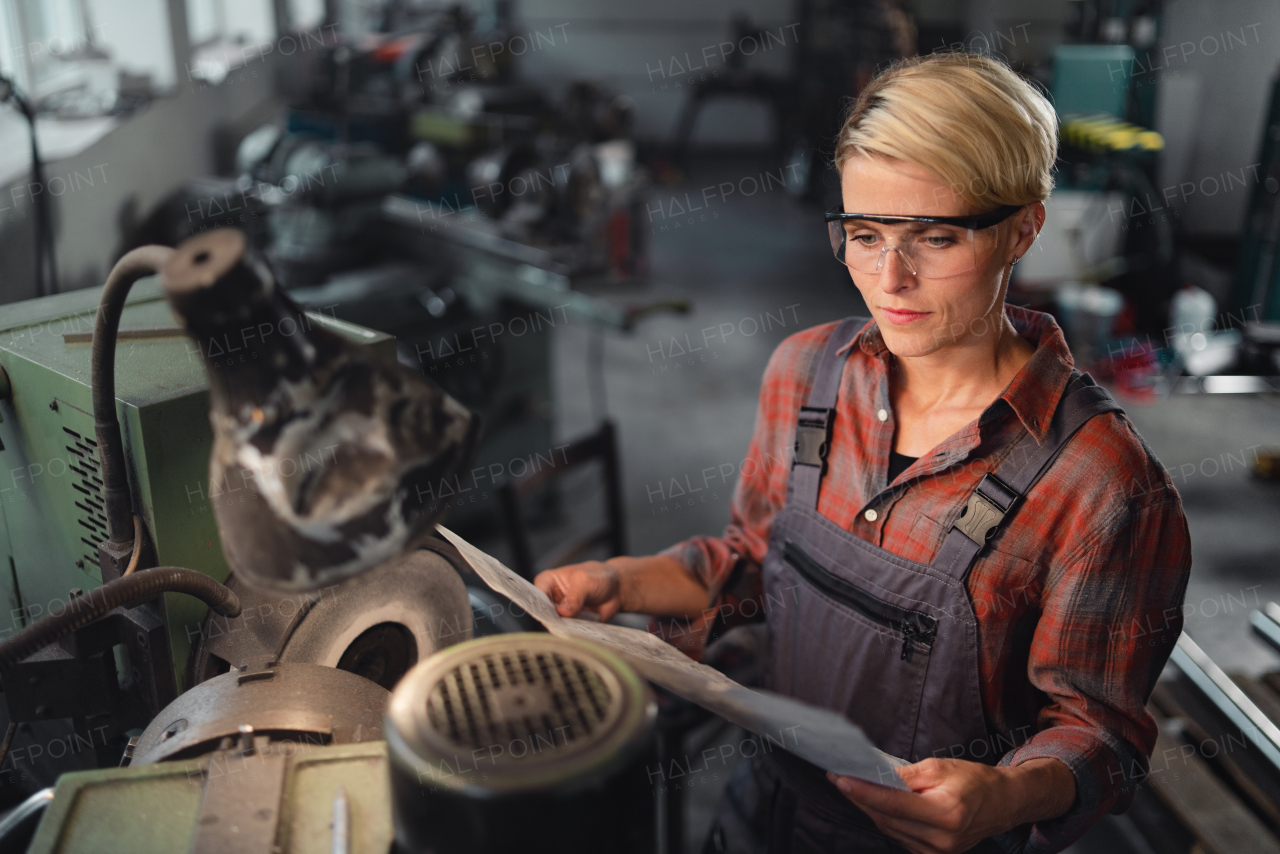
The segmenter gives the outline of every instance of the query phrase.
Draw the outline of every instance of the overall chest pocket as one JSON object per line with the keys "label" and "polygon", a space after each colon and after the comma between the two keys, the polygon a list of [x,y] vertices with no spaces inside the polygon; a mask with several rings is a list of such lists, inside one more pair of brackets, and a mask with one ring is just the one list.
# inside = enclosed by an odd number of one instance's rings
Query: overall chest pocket
{"label": "overall chest pocket", "polygon": [[783,559],[810,584],[834,601],[859,613],[871,621],[901,636],[901,660],[910,661],[917,650],[930,651],[937,637],[937,618],[919,611],[897,606],[871,594],[829,571],[806,553],[800,546],[789,540],[784,543]]}
{"label": "overall chest pocket", "polygon": [[890,602],[828,569],[797,542],[787,539],[782,545],[778,570],[795,574],[799,587],[794,606],[770,616],[775,690],[810,703],[838,711],[858,725],[879,748],[902,758],[912,758],[924,689],[939,625],[935,616]]}

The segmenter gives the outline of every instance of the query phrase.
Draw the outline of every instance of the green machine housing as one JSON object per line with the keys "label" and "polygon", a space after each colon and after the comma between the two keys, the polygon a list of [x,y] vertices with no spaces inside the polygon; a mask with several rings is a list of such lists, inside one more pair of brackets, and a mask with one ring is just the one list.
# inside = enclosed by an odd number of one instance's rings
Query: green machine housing
{"label": "green machine housing", "polygon": [[[54,797],[28,850],[29,854],[167,854],[191,851],[198,831],[203,799],[209,786],[240,786],[263,765],[260,759],[237,771],[222,755],[143,766],[68,773],[59,778]],[[334,851],[333,793],[343,786],[349,805],[349,835],[345,842],[348,854],[386,854],[391,849],[393,834],[386,741],[324,746],[301,744],[285,760],[285,771],[279,795],[277,836],[274,850],[282,854],[307,854]]]}
{"label": "green machine housing", "polygon": [[[73,589],[87,593],[102,584],[96,546],[106,538],[90,387],[91,339],[101,288],[94,288],[27,301],[0,309],[0,495],[0,637],[6,637],[50,611],[64,608]],[[154,547],[158,566],[186,566],[224,582],[228,574],[213,513],[215,502],[243,500],[244,484],[209,484],[209,457],[212,443],[207,382],[198,347],[178,326],[155,276],[134,284],[121,319],[115,366],[117,416],[121,425],[133,504]],[[186,690],[188,656],[207,608],[191,597],[165,593],[160,620],[167,624],[176,691]],[[374,348],[395,360],[395,338],[312,311],[306,317],[343,337]],[[216,358],[247,358],[234,350]],[[322,465],[324,461],[301,460],[298,465]]]}

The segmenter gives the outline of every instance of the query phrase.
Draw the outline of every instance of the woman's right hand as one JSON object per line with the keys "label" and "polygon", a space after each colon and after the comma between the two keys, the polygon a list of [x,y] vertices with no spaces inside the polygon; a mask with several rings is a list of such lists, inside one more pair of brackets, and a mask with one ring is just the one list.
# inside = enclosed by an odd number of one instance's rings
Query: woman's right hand
{"label": "woman's right hand", "polygon": [[537,588],[543,591],[556,606],[559,614],[565,617],[572,617],[584,610],[598,614],[600,622],[606,622],[622,609],[621,584],[618,570],[607,562],[588,561],[545,571],[535,576],[534,583]]}

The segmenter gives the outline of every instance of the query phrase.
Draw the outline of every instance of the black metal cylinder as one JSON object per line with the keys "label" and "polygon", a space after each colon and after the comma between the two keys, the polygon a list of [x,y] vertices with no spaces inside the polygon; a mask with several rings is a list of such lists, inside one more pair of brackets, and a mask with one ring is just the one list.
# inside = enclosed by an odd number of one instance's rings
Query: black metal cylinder
{"label": "black metal cylinder", "polygon": [[452,647],[415,666],[394,691],[386,722],[397,851],[419,854],[502,854],[513,851],[552,851],[563,854],[611,851],[650,854],[654,849],[655,800],[653,783],[655,702],[651,691],[621,659],[598,645],[541,634],[522,633],[492,636]]}

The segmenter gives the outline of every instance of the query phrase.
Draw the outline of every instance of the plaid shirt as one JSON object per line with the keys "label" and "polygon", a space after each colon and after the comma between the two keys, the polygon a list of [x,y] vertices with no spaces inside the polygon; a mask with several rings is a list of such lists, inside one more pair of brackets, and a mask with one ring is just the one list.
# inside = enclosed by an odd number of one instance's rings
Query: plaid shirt
{"label": "plaid shirt", "polygon": [[[1039,757],[1056,757],[1073,770],[1077,800],[1067,815],[1018,830],[1029,852],[1058,851],[1085,832],[1104,812],[1126,810],[1147,769],[1158,728],[1144,706],[1182,628],[1182,603],[1191,564],[1191,543],[1179,496],[1165,471],[1128,419],[1116,413],[1093,417],[1077,434],[976,561],[966,581],[977,619],[983,707],[990,732],[1008,734],[1020,745],[1003,756],[1001,764],[1014,765]],[[885,382],[894,362],[874,322],[853,340],[845,367],[818,512],[848,531],[903,558],[929,564],[981,476],[996,469],[1025,431],[1042,441],[1074,364],[1061,332],[1051,316],[1010,306],[1005,309],[1019,334],[1037,347],[1031,359],[982,415],[915,462],[891,485],[885,481],[896,423]],[[731,522],[721,537],[697,537],[666,550],[711,590],[710,607],[688,632],[673,621],[657,621],[653,628],[696,657],[714,620],[733,626],[745,602],[751,615],[763,609],[761,571],[773,517],[784,506],[798,409],[805,402],[832,323],[800,332],[786,339],[773,354],[764,375],[755,430],[731,505]]]}

